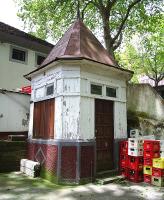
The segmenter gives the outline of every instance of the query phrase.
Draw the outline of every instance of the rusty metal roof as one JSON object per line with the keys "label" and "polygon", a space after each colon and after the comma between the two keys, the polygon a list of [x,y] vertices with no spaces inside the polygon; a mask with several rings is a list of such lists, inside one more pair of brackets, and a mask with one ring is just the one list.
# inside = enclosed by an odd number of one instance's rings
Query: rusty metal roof
{"label": "rusty metal roof", "polygon": [[82,21],[78,19],[71,26],[65,33],[63,36],[57,43],[43,62],[37,69],[23,76],[29,80],[30,80],[30,76],[35,72],[45,67],[51,63],[55,61],[62,60],[81,60],[85,59],[91,61],[106,65],[113,68],[132,74],[133,72],[129,70],[119,67],[112,59],[112,58],[108,52],[98,40],[90,30],[86,27]]}
{"label": "rusty metal roof", "polygon": [[76,58],[74,59],[80,58],[84,58],[104,64],[106,64],[112,66],[116,66],[116,65],[112,60],[112,58],[107,51],[94,35],[84,24],[81,20],[77,19],[72,25],[65,33],[63,36],[54,47],[50,53],[44,61],[40,66],[42,68],[47,65],[56,60],[70,58]]}

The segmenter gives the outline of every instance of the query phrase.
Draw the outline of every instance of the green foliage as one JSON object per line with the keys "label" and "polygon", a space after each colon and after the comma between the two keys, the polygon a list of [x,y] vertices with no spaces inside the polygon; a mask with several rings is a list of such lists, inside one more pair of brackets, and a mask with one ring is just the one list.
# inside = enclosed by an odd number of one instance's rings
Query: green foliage
{"label": "green foliage", "polygon": [[[146,31],[155,31],[156,27],[154,24],[160,23],[161,9],[163,2],[162,0],[104,0],[100,1],[94,0],[79,0],[80,4],[80,8],[81,14],[87,26],[95,33],[100,36],[103,35],[104,41],[109,52],[111,51],[111,53],[120,46],[123,37],[123,33],[130,37],[136,32],[144,33]],[[48,38],[50,35],[56,42],[69,26],[75,20],[77,16],[77,0],[15,0],[19,6],[19,10],[18,15],[24,22],[26,26],[30,31],[36,33],[35,35],[44,39]]]}
{"label": "green foliage", "polygon": [[132,80],[133,82],[137,82],[138,80],[139,75],[146,75],[155,82],[155,86],[157,86],[160,81],[163,80],[164,76],[164,49],[163,42],[164,38],[163,29],[157,31],[159,31],[159,32],[151,34],[146,34],[142,36],[140,34],[140,45],[135,47],[130,43],[126,44],[126,47],[124,51],[118,53],[117,57],[119,61],[120,65],[124,66],[129,69],[134,71],[136,73],[135,74]]}
{"label": "green foliage", "polygon": [[135,72],[131,80],[132,82],[137,83],[138,83],[138,79],[139,75],[143,73],[141,66],[141,60],[138,54],[137,50],[131,43],[127,43],[125,48],[123,52],[118,52],[116,53],[116,57],[118,61],[120,66],[127,69],[131,70]]}
{"label": "green foliage", "polygon": [[164,37],[163,30],[160,31],[162,32],[157,33],[152,34],[154,35],[147,35],[143,37],[142,44],[143,50],[141,51],[142,61],[143,71],[150,79],[154,80],[155,84],[155,86],[158,86],[158,84],[162,79],[163,81],[164,75]]}
{"label": "green foliage", "polygon": [[[76,19],[77,11],[77,6],[75,2],[76,1],[64,0],[31,0],[17,0],[16,2],[18,3],[20,10],[19,8],[18,16],[23,20],[25,25],[31,32],[35,32],[35,35],[43,39],[45,39],[49,37],[52,37],[55,41],[56,42],[74,21]],[[99,18],[95,15],[93,17],[93,13],[95,14],[95,10],[93,6],[89,5],[86,10],[86,14],[85,12],[86,17],[92,19],[87,21],[87,23],[92,29],[94,25],[98,24]]]}

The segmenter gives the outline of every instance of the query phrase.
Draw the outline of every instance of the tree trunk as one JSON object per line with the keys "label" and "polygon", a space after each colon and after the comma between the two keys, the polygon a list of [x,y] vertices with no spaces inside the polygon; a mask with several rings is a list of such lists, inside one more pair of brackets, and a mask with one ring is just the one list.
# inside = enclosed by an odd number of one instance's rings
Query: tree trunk
{"label": "tree trunk", "polygon": [[158,80],[154,80],[155,84],[155,88],[157,88],[159,83],[159,81]]}
{"label": "tree trunk", "polygon": [[116,62],[115,57],[113,49],[112,40],[110,32],[109,23],[109,17],[107,16],[103,16],[103,27],[104,37],[105,45],[107,50],[111,56],[112,59],[115,64]]}

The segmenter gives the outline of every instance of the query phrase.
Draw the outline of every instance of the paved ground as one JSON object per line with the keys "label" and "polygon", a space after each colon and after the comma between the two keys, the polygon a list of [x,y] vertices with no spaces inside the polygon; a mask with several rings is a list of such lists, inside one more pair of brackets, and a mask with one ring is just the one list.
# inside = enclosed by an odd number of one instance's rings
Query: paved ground
{"label": "paved ground", "polygon": [[128,182],[116,183],[109,184],[100,186],[102,185],[89,184],[81,186],[74,187],[58,186],[42,179],[35,179],[29,178],[18,173],[14,172],[15,173],[0,174],[0,200],[164,200],[164,188],[160,188],[148,185],[143,183],[141,184],[133,184]]}

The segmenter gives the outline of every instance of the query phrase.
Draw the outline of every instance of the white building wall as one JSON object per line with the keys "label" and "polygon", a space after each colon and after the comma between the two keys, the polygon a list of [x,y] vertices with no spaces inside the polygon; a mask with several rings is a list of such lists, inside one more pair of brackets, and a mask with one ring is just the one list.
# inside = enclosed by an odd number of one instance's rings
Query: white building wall
{"label": "white building wall", "polygon": [[[0,88],[4,88],[10,90],[23,87],[24,86],[26,86],[30,84],[30,81],[29,81],[23,77],[26,74],[36,69],[36,61],[35,54],[36,52],[29,49],[25,49],[27,52],[28,50],[28,59],[27,64],[25,64],[13,61],[10,61],[10,49],[11,45],[7,43],[0,43],[0,76],[1,74],[0,83]],[[18,48],[22,48],[23,49],[22,47],[17,46]],[[13,45],[14,47],[17,45]]]}
{"label": "white building wall", "polygon": [[80,112],[80,139],[84,139],[85,140],[90,139],[94,139],[95,137],[95,114],[94,116],[95,111],[94,102],[94,98],[86,97],[81,97]]}
{"label": "white building wall", "polygon": [[[31,83],[32,87],[32,91],[31,100],[35,102],[48,99],[51,98],[55,98],[55,128],[54,132],[55,138],[53,139],[79,139],[80,131],[79,127],[80,105],[80,68],[78,67],[69,67],[69,68],[65,66],[63,67],[59,65],[55,68],[54,68],[47,70],[44,74],[44,72],[38,75],[33,79]],[[54,94],[50,96],[46,96],[45,92],[47,84],[54,84]],[[32,115],[31,113],[31,118],[33,118]],[[32,122],[31,125],[32,127]],[[30,132],[29,135],[31,134]]]}
{"label": "white building wall", "polygon": [[30,106],[30,114],[29,121],[29,125],[28,138],[32,138],[33,134],[33,113],[34,107],[34,103],[31,103]]}
{"label": "white building wall", "polygon": [[[105,71],[100,69],[96,70],[96,68],[88,66],[89,67],[85,66],[86,67],[81,67],[81,96],[82,94],[81,101],[80,125],[81,137],[83,139],[94,139],[95,135],[95,103],[94,99],[96,98],[109,100],[114,101],[114,138],[117,139],[126,138],[127,136],[127,131],[126,100],[126,80],[120,77],[119,78],[117,74],[111,74],[113,73],[109,70],[110,71]],[[92,95],[90,91],[90,84],[93,83],[102,85],[103,89],[103,94],[101,95]],[[117,88],[117,98],[107,97],[105,93],[106,86]]]}
{"label": "white building wall", "polygon": [[118,139],[127,138],[127,116],[126,103],[124,102],[119,102],[115,101],[114,104],[114,138]]}
{"label": "white building wall", "polygon": [[60,139],[80,139],[80,128],[79,130],[80,122],[80,96],[76,96],[70,97],[72,96],[65,96],[67,97],[63,97],[63,102],[62,119],[62,128],[63,126],[62,134],[62,138]]}
{"label": "white building wall", "polygon": [[5,92],[4,94],[0,93],[0,132],[15,132],[28,131],[29,120],[30,104],[30,96],[28,95],[10,92]]}
{"label": "white building wall", "polygon": [[[100,68],[89,66],[83,66],[79,67],[78,65],[63,65],[65,66],[58,65],[36,76],[32,80],[32,87],[33,91],[32,95],[32,99],[34,102],[51,98],[55,98],[55,139],[73,139],[86,140],[95,138],[95,115],[94,106],[95,98],[110,100],[114,101],[114,138],[125,138],[127,126],[126,121],[126,80],[117,73],[111,70],[103,71],[105,70]],[[103,95],[92,95],[90,92],[90,83],[97,83],[103,85]],[[107,97],[105,93],[105,86],[109,86],[117,88],[117,98]],[[45,96],[45,89],[46,85],[52,83],[53,83],[55,89],[54,94],[50,97]],[[37,90],[42,95],[36,97]]]}

